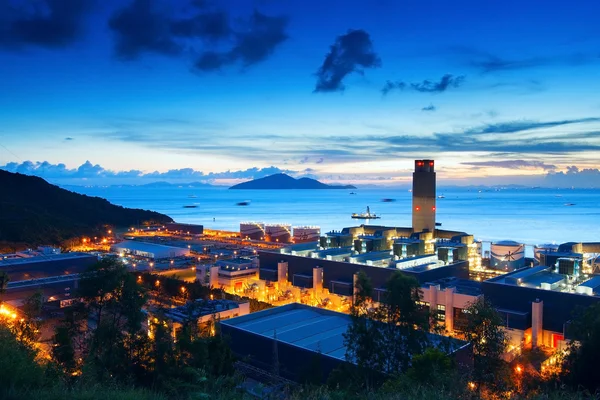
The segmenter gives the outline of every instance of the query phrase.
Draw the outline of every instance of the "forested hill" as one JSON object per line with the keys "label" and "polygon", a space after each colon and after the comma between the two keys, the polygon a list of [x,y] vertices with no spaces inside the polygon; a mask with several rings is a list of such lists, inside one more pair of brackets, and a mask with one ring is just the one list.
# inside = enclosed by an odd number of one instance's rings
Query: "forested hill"
{"label": "forested hill", "polygon": [[78,236],[104,232],[103,226],[124,227],[148,222],[164,223],[173,221],[170,217],[156,212],[137,209],[130,209],[111,204],[105,199],[78,194],[58,187],[47,182],[41,178],[0,170],[0,242],[19,243],[31,245],[42,244],[58,244],[64,240]]}
{"label": "forested hill", "polygon": [[288,175],[281,173],[241,183],[230,187],[230,189],[257,189],[266,190],[293,189],[356,189],[356,187],[351,185],[329,185],[310,178],[304,178],[296,179]]}

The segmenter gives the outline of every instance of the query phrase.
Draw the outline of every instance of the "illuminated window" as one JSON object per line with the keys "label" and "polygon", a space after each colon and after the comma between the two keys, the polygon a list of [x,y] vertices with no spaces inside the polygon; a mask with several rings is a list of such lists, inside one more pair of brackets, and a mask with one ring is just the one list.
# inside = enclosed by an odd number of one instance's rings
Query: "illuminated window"
{"label": "illuminated window", "polygon": [[436,319],[439,321],[445,321],[445,312],[446,308],[445,305],[442,305],[438,304],[437,307]]}

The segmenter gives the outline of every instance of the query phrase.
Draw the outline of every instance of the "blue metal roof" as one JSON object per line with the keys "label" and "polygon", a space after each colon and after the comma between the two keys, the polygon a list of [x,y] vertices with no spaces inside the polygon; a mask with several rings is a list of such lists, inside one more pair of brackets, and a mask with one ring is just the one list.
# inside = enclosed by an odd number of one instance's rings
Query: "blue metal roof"
{"label": "blue metal roof", "polygon": [[[222,321],[219,323],[254,334],[270,338],[276,337],[278,341],[341,360],[345,360],[346,349],[343,336],[351,322],[350,316],[339,312],[313,307],[297,303],[282,306]],[[465,344],[464,342],[454,339],[450,339],[454,351]],[[435,345],[440,342],[442,338],[432,334],[430,337]]]}

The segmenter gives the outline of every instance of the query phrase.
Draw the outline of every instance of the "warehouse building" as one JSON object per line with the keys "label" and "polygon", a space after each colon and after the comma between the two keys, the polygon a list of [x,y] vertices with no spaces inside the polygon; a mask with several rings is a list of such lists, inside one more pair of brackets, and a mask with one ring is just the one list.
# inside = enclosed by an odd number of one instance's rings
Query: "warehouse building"
{"label": "warehouse building", "polygon": [[173,233],[184,235],[188,235],[199,236],[203,234],[203,225],[192,224],[178,223],[166,223],[165,226],[166,230]]}
{"label": "warehouse building", "polygon": [[[230,338],[231,348],[234,353],[257,367],[267,371],[272,371],[277,367],[279,375],[298,382],[308,373],[320,375],[324,381],[331,371],[347,361],[343,335],[352,321],[349,315],[296,303],[292,303],[220,322],[221,332]],[[470,347],[464,342],[431,334],[430,339],[432,343],[443,343],[448,345],[450,354],[461,364],[470,358]],[[314,358],[318,358],[321,371],[308,371],[307,368],[315,368]]]}
{"label": "warehouse building", "polygon": [[135,256],[152,259],[162,259],[182,257],[189,256],[191,253],[189,248],[183,248],[136,241],[124,241],[119,243],[118,243],[111,246],[111,251],[121,254],[133,255]]}
{"label": "warehouse building", "polygon": [[25,257],[0,257],[0,271],[4,271],[8,274],[10,282],[13,282],[51,277],[56,276],[74,274],[83,272],[89,267],[98,261],[97,256],[84,253],[72,252],[74,253],[66,253],[37,255],[33,255]]}

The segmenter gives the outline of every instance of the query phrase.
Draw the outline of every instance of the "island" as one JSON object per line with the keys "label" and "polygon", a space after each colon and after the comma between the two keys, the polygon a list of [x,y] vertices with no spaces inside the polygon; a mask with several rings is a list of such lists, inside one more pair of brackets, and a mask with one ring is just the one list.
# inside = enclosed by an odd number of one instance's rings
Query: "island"
{"label": "island", "polygon": [[169,216],[155,212],[138,209],[132,209],[114,205],[104,199],[75,193],[51,184],[41,178],[0,170],[0,245],[13,245],[17,247],[45,244],[58,245],[66,240],[84,235],[105,234],[107,226],[114,227],[127,227],[135,225],[156,223],[162,224],[174,221]]}
{"label": "island", "polygon": [[254,189],[269,190],[292,189],[356,189],[356,187],[352,185],[329,185],[310,178],[302,178],[296,179],[284,173],[279,173],[245,182],[233,186],[228,189]]}

